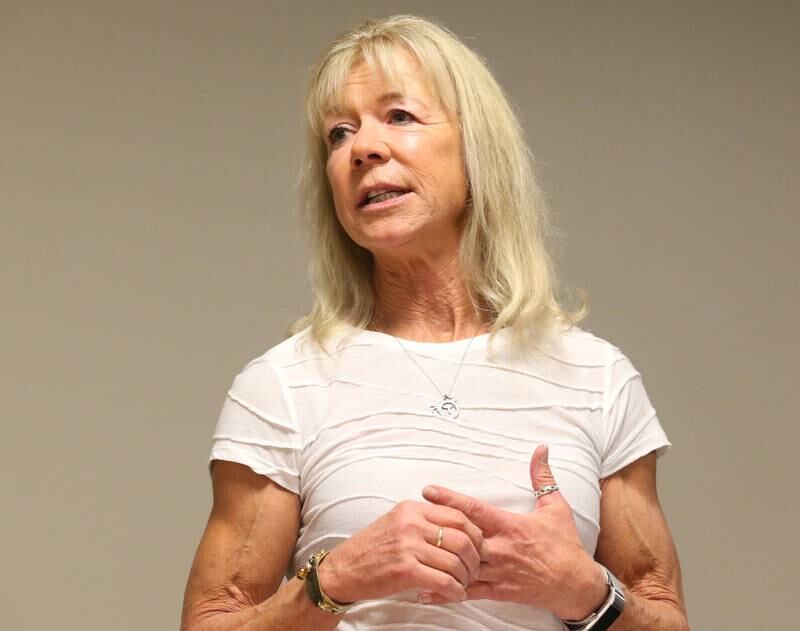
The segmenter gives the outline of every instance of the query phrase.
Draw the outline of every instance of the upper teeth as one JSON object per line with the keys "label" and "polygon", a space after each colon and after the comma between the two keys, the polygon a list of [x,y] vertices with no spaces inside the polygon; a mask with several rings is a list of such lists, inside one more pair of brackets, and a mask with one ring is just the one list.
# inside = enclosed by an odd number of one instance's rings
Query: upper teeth
{"label": "upper teeth", "polygon": [[375,189],[377,190],[372,190],[368,191],[366,198],[366,202],[372,201],[375,197],[391,193],[402,194],[404,192],[395,190]]}

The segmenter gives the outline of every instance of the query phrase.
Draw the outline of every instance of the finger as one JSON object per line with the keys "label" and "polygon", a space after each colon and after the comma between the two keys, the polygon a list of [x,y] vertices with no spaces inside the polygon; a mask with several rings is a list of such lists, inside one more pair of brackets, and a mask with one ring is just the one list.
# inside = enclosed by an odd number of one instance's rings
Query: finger
{"label": "finger", "polygon": [[[434,504],[427,504],[423,510],[423,517],[433,524],[457,529],[465,533],[471,541],[474,548],[481,559],[483,558],[487,551],[484,537],[481,529],[468,519],[466,515],[459,510],[446,506],[441,506]],[[435,544],[435,537],[432,542]]]}
{"label": "finger", "polygon": [[[466,599],[471,600],[489,599],[492,600],[500,600],[500,599],[490,583],[479,581],[470,584],[466,590]],[[427,604],[445,604],[453,601],[447,599],[439,594],[428,592],[421,592],[418,597],[418,601]]]}
{"label": "finger", "polygon": [[430,593],[438,595],[448,602],[460,602],[466,598],[467,593],[463,585],[447,573],[420,563],[417,566],[414,572],[414,577],[415,585],[420,589],[422,593]]}
{"label": "finger", "polygon": [[417,554],[417,560],[427,566],[447,573],[455,579],[465,588],[470,582],[472,574],[462,559],[456,554],[448,550],[431,545],[426,545]]}
{"label": "finger", "polygon": [[467,599],[472,600],[488,599],[493,600],[502,600],[495,590],[492,583],[483,581],[479,581],[469,585],[467,588]]}
{"label": "finger", "polygon": [[451,507],[460,511],[486,534],[487,530],[491,532],[497,528],[499,522],[498,509],[473,497],[461,494],[444,487],[429,485],[422,490],[423,497],[430,502],[440,505]]}
{"label": "finger", "polygon": [[481,563],[479,570],[479,582],[494,583],[500,582],[507,578],[507,571],[505,574],[503,570],[492,564],[488,563]]}
{"label": "finger", "polygon": [[434,593],[428,592],[421,592],[418,596],[418,602],[425,604],[445,604],[453,602],[440,595]]}
{"label": "finger", "polygon": [[462,531],[454,528],[442,527],[442,537],[441,544],[437,546],[438,541],[438,526],[431,524],[431,536],[424,537],[431,545],[426,547],[432,547],[437,550],[441,549],[456,557],[462,565],[467,575],[467,582],[461,581],[465,584],[471,580],[476,580],[479,573],[481,562],[479,554],[475,548],[471,539]]}
{"label": "finger", "polygon": [[[540,445],[535,449],[530,462],[530,475],[532,484],[534,491],[542,489],[548,486],[557,485],[556,481],[548,461],[549,457],[549,449],[547,445]],[[554,501],[558,501],[560,497],[560,492],[556,491],[539,497],[537,500],[537,506],[546,506]]]}

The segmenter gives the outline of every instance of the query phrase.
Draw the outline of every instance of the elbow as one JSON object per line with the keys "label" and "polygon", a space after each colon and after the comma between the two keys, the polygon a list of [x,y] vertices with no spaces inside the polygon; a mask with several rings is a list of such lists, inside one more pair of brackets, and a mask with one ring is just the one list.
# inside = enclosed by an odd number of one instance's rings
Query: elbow
{"label": "elbow", "polygon": [[184,612],[181,618],[180,631],[204,631],[207,622],[213,616],[209,615],[201,616],[196,614],[191,615]]}
{"label": "elbow", "polygon": [[669,630],[672,631],[689,631],[689,627],[688,618],[685,610],[681,603],[672,601],[667,602],[673,609],[673,615],[670,621]]}
{"label": "elbow", "polygon": [[238,609],[224,606],[215,606],[209,603],[202,607],[184,611],[181,618],[180,631],[211,631],[219,628],[220,617],[224,616],[227,614],[234,613]]}
{"label": "elbow", "polygon": [[179,631],[201,631],[201,629],[194,619],[187,619],[182,617],[179,629]]}
{"label": "elbow", "polygon": [[676,604],[670,603],[674,608],[671,616],[664,616],[665,623],[669,619],[669,623],[664,625],[665,631],[690,631],[688,620],[685,610],[680,605]]}
{"label": "elbow", "polygon": [[231,615],[239,614],[257,605],[246,593],[234,585],[230,585],[210,595],[201,598],[185,599],[181,618],[180,631],[217,631],[224,626],[221,621],[228,620]]}

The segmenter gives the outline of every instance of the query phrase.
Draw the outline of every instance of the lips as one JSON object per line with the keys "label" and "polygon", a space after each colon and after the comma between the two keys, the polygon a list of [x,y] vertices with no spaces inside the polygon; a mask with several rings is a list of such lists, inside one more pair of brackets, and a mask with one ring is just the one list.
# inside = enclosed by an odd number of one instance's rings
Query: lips
{"label": "lips", "polygon": [[401,196],[405,194],[404,192],[397,190],[399,191],[388,191],[369,197],[366,204],[372,204],[391,199]]}
{"label": "lips", "polygon": [[379,183],[374,185],[361,188],[358,199],[358,207],[362,207],[368,204],[369,202],[368,196],[375,197],[378,195],[393,192],[404,194],[410,192],[411,189],[408,189],[401,186],[397,186],[390,184]]}
{"label": "lips", "polygon": [[[410,196],[411,191],[402,192],[398,190],[399,191],[387,191],[378,195],[371,197],[369,202],[362,204],[359,208],[363,211],[381,210],[394,207]],[[387,196],[388,193],[394,193],[389,195]]]}

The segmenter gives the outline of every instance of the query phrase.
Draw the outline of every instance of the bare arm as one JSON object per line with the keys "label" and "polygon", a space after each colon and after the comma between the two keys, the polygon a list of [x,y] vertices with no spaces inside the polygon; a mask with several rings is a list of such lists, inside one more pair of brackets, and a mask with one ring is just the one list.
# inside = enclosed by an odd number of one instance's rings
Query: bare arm
{"label": "bare arm", "polygon": [[[336,628],[341,616],[323,611],[306,595],[304,583],[295,577],[280,586],[299,534],[300,504],[296,495],[243,465],[215,460],[212,472],[214,503],[208,523],[195,556],[185,593],[181,631],[271,631],[306,628],[324,631]],[[478,571],[483,540],[480,530],[459,511],[420,502],[404,501],[332,549],[330,555],[320,567],[319,577],[329,595],[342,603],[380,598],[416,587],[456,600],[464,599],[466,584]],[[440,525],[447,541],[440,547],[434,544]],[[385,563],[386,558],[394,558],[394,563]]]}
{"label": "bare arm", "polygon": [[308,628],[324,631],[337,628],[340,616],[326,612],[315,606],[306,593],[303,582],[295,577],[278,588],[290,561],[298,534],[300,519],[299,497],[242,464],[224,461],[215,461],[212,469],[213,507],[194,559],[185,592],[180,631],[271,631]]}
{"label": "bare arm", "polygon": [[642,629],[653,631],[687,631],[688,625],[682,587],[680,566],[674,543],[657,496],[656,477],[656,454],[651,453],[601,481],[602,493],[600,519],[601,529],[595,555],[596,560],[610,569],[626,587],[626,603],[622,614],[612,627],[621,631],[638,631]]}

